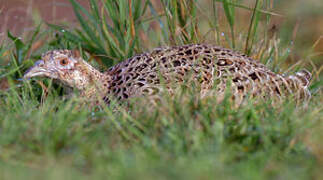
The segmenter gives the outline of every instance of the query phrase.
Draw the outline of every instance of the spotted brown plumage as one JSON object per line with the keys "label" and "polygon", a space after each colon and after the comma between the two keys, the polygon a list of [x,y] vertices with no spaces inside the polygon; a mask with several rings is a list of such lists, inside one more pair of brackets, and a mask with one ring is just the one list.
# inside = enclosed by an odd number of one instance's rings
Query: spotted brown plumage
{"label": "spotted brown plumage", "polygon": [[282,97],[287,94],[293,94],[295,97],[308,99],[310,95],[308,87],[311,75],[307,70],[301,70],[294,75],[286,76],[274,73],[258,61],[252,59],[244,55],[231,50],[212,45],[198,44],[188,45],[173,47],[158,48],[149,53],[140,54],[126,60],[112,67],[105,72],[101,73],[86,62],[75,52],[67,50],[58,50],[50,51],[43,55],[41,60],[36,63],[24,76],[26,78],[37,76],[44,76],[56,79],[69,86],[79,89],[85,97],[91,98],[95,95],[102,97],[104,101],[108,102],[111,97],[121,100],[139,96],[156,96],[162,91],[166,90],[171,93],[180,85],[190,86],[193,82],[200,84],[200,95],[203,97],[214,92],[220,97],[224,94],[229,82],[231,82],[230,87],[234,98],[240,100],[248,94],[252,96]]}

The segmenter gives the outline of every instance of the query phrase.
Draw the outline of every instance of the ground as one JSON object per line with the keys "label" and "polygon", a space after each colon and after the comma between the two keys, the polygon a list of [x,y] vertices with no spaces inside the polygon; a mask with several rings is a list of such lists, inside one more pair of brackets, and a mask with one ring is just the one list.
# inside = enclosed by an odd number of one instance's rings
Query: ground
{"label": "ground", "polygon": [[[116,4],[108,3],[97,8],[92,3],[93,12],[88,14],[74,0],[61,2],[71,8],[76,15],[71,23],[59,10],[54,17],[46,16],[44,1],[24,1],[28,5],[22,5],[20,1],[9,1],[23,7],[15,10],[7,10],[16,6],[0,0],[0,12],[14,12],[29,8],[33,17],[27,25],[9,24],[1,27],[0,64],[0,179],[7,179],[139,179],[322,179],[323,156],[322,129],[322,46],[322,3],[318,0],[304,1],[298,0],[288,1],[231,1],[220,1],[214,4],[210,1],[149,1],[145,4],[138,1],[120,1]],[[22,74],[47,50],[60,48],[79,49],[83,57],[93,65],[103,70],[135,54],[147,51],[160,46],[187,44],[190,43],[207,43],[216,44],[245,53],[259,60],[276,73],[292,73],[302,68],[308,69],[314,75],[310,87],[312,98],[308,104],[296,102],[288,98],[281,104],[273,106],[270,101],[257,102],[253,99],[248,100],[243,106],[235,107],[228,97],[221,103],[216,102],[216,95],[202,99],[196,96],[198,88],[183,89],[172,97],[161,93],[162,101],[155,105],[148,104],[144,98],[132,99],[130,102],[90,108],[76,91],[69,95],[63,88],[50,80],[41,78],[30,81],[21,81]],[[262,11],[253,11],[256,2]],[[50,21],[51,25],[45,24],[42,20]],[[5,18],[1,16],[0,21],[2,25]],[[13,31],[9,36],[5,30]],[[132,7],[130,12],[129,3]]]}

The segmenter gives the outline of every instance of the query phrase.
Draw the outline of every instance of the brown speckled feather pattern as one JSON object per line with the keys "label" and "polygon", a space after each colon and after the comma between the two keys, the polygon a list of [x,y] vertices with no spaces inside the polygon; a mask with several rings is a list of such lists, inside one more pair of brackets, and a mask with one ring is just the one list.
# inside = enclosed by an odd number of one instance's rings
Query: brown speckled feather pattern
{"label": "brown speckled feather pattern", "polygon": [[258,61],[252,59],[246,56],[228,49],[222,48],[218,46],[199,44],[160,48],[154,50],[150,53],[144,53],[128,59],[112,67],[102,75],[108,77],[104,80],[103,84],[107,91],[107,95],[104,99],[108,101],[110,95],[120,100],[143,95],[154,95],[166,88],[171,93],[174,89],[174,85],[178,86],[179,83],[190,86],[189,82],[194,81],[201,84],[201,97],[205,96],[215,90],[216,94],[223,95],[228,84],[228,81],[232,81],[231,88],[233,94],[235,98],[241,99],[247,95],[255,96],[274,97],[280,97],[287,94],[293,94],[299,98],[309,98],[310,94],[307,88],[311,74],[305,70],[300,71],[294,75],[285,76],[274,73]]}

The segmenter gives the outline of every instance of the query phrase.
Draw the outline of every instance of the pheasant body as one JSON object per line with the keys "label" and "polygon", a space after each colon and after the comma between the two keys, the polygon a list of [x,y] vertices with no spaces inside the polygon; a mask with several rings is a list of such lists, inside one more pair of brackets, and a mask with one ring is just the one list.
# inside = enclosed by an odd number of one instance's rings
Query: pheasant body
{"label": "pheasant body", "polygon": [[[48,73],[43,75],[61,80],[70,86],[78,88],[83,91],[85,96],[91,96],[98,93],[107,103],[112,96],[120,100],[138,96],[153,96],[166,89],[168,92],[172,93],[178,85],[190,86],[193,81],[200,85],[202,98],[214,90],[221,97],[224,93],[229,81],[231,82],[230,89],[234,97],[240,100],[247,95],[258,96],[280,97],[286,94],[293,94],[300,98],[309,98],[310,94],[307,88],[311,75],[308,71],[304,70],[290,76],[285,76],[273,73],[261,63],[246,56],[228,49],[222,48],[217,46],[200,44],[194,44],[174,47],[158,48],[149,53],[144,53],[128,59],[112,67],[103,73],[97,71],[78,56],[67,50],[51,51],[44,55],[42,61],[43,69],[57,69],[49,71],[55,75]],[[24,76],[32,77],[33,68]]]}

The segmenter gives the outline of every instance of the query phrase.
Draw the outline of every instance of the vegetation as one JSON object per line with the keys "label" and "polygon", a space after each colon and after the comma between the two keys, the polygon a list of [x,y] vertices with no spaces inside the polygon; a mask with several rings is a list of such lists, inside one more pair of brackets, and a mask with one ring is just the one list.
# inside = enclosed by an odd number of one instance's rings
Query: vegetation
{"label": "vegetation", "polygon": [[[186,1],[179,0],[145,1],[138,0],[118,1],[103,1],[89,0],[90,10],[83,7],[75,0],[69,0],[81,26],[76,28],[54,24],[40,24],[25,41],[8,32],[8,39],[3,41],[0,47],[0,97],[0,179],[86,179],[90,178],[133,179],[287,179],[320,179],[323,162],[322,103],[321,56],[313,56],[315,44],[311,47],[303,47],[303,59],[296,62],[291,56],[291,38],[293,29],[282,29],[283,34],[272,30],[271,18],[281,15],[274,13],[273,1],[256,0],[249,4],[244,1],[229,0],[203,1],[190,0]],[[39,79],[35,81],[21,81],[22,74],[45,50],[61,48],[79,49],[84,57],[99,68],[105,69],[133,55],[159,46],[187,44],[188,43],[210,43],[232,48],[246,53],[263,62],[274,71],[291,73],[305,67],[314,73],[310,88],[313,97],[308,104],[298,104],[291,99],[273,107],[270,101],[255,102],[252,98],[242,106],[236,108],[228,98],[221,103],[216,102],[216,95],[202,99],[196,96],[198,88],[184,89],[173,97],[163,94],[162,101],[153,106],[141,98],[133,99],[126,104],[113,103],[108,107],[90,109],[78,95],[65,99],[63,88],[47,79]],[[248,12],[243,21],[239,14]]]}

